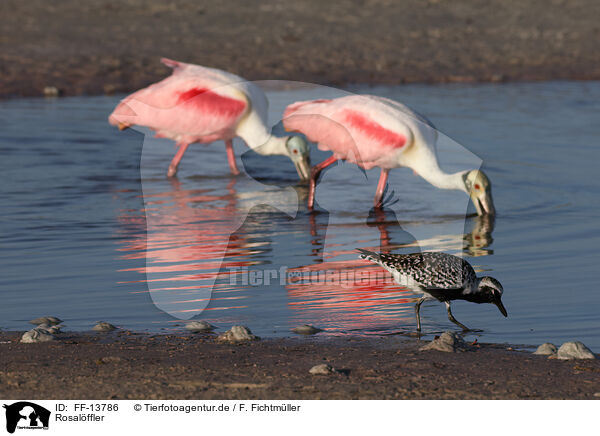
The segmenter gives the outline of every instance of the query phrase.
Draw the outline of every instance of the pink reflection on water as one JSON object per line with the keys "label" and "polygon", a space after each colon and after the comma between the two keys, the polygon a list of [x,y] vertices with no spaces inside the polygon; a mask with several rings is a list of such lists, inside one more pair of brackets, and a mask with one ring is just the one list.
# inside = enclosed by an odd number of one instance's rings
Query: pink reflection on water
{"label": "pink reflection on water", "polygon": [[249,256],[252,251],[245,235],[233,234],[238,228],[242,218],[237,207],[236,178],[228,182],[223,195],[210,194],[202,190],[183,190],[178,180],[171,181],[171,190],[144,194],[145,208],[145,219],[125,213],[119,218],[124,224],[145,226],[146,234],[139,232],[133,238],[126,240],[120,249],[123,259],[146,259],[146,264],[142,267],[121,269],[121,271],[138,271],[142,277],[134,282],[146,284],[156,305],[171,314],[186,314],[183,318],[189,318],[192,314],[202,312],[211,301],[240,299],[244,297],[227,297],[211,296],[212,292],[218,292],[220,288],[227,288],[227,284],[222,284],[217,280],[227,276],[232,268],[250,265]]}
{"label": "pink reflection on water", "polygon": [[395,283],[390,273],[378,266],[360,259],[354,247],[368,247],[375,242],[372,237],[379,237],[379,246],[370,248],[375,251],[390,252],[390,235],[388,227],[389,220],[383,212],[376,210],[373,216],[374,220],[369,227],[377,229],[374,235],[362,231],[354,224],[344,224],[336,226],[337,232],[328,232],[327,251],[324,250],[324,238],[317,237],[322,231],[314,219],[310,219],[311,235],[316,238],[311,242],[321,248],[313,251],[313,256],[318,263],[289,270],[292,277],[297,276],[297,280],[290,280],[286,287],[295,323],[306,323],[329,324],[328,332],[383,330],[397,329],[399,325],[409,322],[413,315],[411,303],[416,300],[413,293]]}
{"label": "pink reflection on water", "polygon": [[[286,287],[289,299],[289,306],[293,312],[293,317],[296,323],[306,323],[329,324],[328,332],[383,330],[389,330],[411,321],[414,315],[411,303],[415,302],[415,295],[409,290],[398,285],[393,279],[390,273],[378,266],[360,259],[354,249],[348,249],[348,241],[336,243],[328,243],[326,252],[320,258],[315,254],[322,262],[289,270],[290,279]],[[377,217],[380,246],[369,248],[375,251],[389,252],[390,236],[383,217]],[[359,238],[351,243],[354,246],[365,246],[368,242]],[[311,235],[316,236],[319,232],[313,220],[311,220]],[[354,258],[350,260],[338,260],[350,257]]]}
{"label": "pink reflection on water", "polygon": [[328,331],[345,330],[363,330],[386,324],[397,324],[401,319],[412,315],[412,309],[406,305],[415,301],[414,295],[407,289],[403,289],[393,281],[391,274],[376,265],[365,265],[365,261],[354,260],[346,262],[338,261],[325,262],[315,265],[291,269],[289,273],[302,275],[296,280],[290,280],[286,287],[294,319],[304,323],[317,322],[331,322],[335,327]]}

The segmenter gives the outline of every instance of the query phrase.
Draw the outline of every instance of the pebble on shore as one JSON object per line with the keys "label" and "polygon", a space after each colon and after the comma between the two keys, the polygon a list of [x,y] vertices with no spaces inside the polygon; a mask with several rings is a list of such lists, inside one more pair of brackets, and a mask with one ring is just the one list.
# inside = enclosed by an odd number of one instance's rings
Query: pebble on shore
{"label": "pebble on shore", "polygon": [[213,331],[216,327],[212,325],[205,321],[191,321],[186,324],[185,328],[190,331],[196,333],[205,332],[209,332]]}
{"label": "pebble on shore", "polygon": [[588,348],[582,343],[578,341],[572,342],[567,342],[561,345],[555,357],[562,360],[581,359],[594,359],[596,358],[592,351]]}
{"label": "pebble on shore", "polygon": [[419,351],[434,350],[445,352],[454,352],[461,351],[466,348],[466,344],[460,336],[454,332],[446,331],[429,343],[419,348]]}
{"label": "pebble on shore", "polygon": [[51,326],[60,324],[64,321],[56,317],[52,316],[46,316],[44,317],[39,317],[28,322],[32,324],[37,325],[46,324]]}
{"label": "pebble on shore", "polygon": [[55,336],[47,331],[39,328],[35,328],[31,330],[24,333],[20,341],[22,343],[34,343],[47,342],[55,340]]}
{"label": "pebble on shore", "polygon": [[310,374],[317,375],[329,375],[335,373],[336,371],[334,368],[327,364],[320,364],[312,367],[309,371]]}
{"label": "pebble on shore", "polygon": [[324,331],[311,325],[303,325],[291,329],[291,331],[298,334],[307,335],[312,335]]}
{"label": "pebble on shore", "polygon": [[116,356],[108,356],[98,359],[97,363],[99,364],[103,364],[118,363],[122,362],[124,359],[120,357]]}
{"label": "pebble on shore", "polygon": [[43,90],[43,95],[46,97],[57,97],[60,95],[60,91],[57,87],[53,86],[45,86]]}
{"label": "pebble on shore", "polygon": [[545,344],[540,345],[533,354],[540,355],[555,355],[557,352],[557,348],[554,344],[550,343],[543,343]]}
{"label": "pebble on shore", "polygon": [[102,332],[108,332],[113,331],[117,329],[117,327],[107,322],[98,322],[92,329],[93,331]]}
{"label": "pebble on shore", "polygon": [[216,340],[223,342],[228,342],[233,343],[246,341],[259,340],[260,338],[254,335],[247,327],[243,326],[233,326],[230,330],[218,336]]}

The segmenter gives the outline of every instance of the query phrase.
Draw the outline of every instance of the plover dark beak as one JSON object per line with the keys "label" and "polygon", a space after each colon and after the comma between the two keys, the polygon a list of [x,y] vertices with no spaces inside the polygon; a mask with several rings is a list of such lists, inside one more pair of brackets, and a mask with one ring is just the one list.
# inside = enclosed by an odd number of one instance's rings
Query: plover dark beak
{"label": "plover dark beak", "polygon": [[494,303],[498,308],[500,311],[504,316],[505,317],[507,317],[507,312],[501,300],[499,298],[495,300]]}

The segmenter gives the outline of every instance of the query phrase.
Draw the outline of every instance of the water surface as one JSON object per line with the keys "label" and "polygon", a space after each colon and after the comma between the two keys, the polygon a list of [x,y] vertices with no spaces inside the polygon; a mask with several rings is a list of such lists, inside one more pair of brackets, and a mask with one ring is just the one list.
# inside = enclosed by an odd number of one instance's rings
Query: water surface
{"label": "water surface", "polygon": [[[581,340],[598,353],[600,296],[594,285],[600,245],[598,187],[600,82],[553,82],[529,84],[352,87],[348,92],[367,92],[397,99],[425,114],[446,136],[440,140],[440,161],[448,172],[471,167],[480,163],[492,181],[497,213],[495,222],[464,216],[468,198],[462,193],[437,190],[405,169],[391,171],[392,202],[382,215],[370,211],[378,171],[362,173],[353,166],[340,164],[325,173],[317,192],[320,213],[310,215],[305,208],[306,187],[297,184],[294,168],[286,158],[262,158],[236,142],[237,156],[248,174],[230,177],[222,143],[191,146],[182,162],[177,180],[164,177],[175,147],[169,141],[149,138],[134,130],[119,132],[105,121],[120,97],[89,97],[0,101],[0,151],[2,170],[0,225],[1,296],[0,329],[26,329],[28,319],[49,314],[63,317],[69,330],[88,330],[95,321],[105,320],[129,329],[158,332],[181,329],[181,319],[205,319],[224,329],[235,323],[248,325],[256,334],[267,337],[289,335],[289,328],[307,323],[326,329],[327,334],[389,335],[414,331],[413,295],[383,278],[377,283],[360,281],[361,277],[381,271],[355,258],[354,247],[382,248],[397,253],[434,249],[463,255],[482,273],[496,277],[504,285],[507,320],[492,306],[457,301],[452,308],[457,319],[478,331],[479,341],[533,344]],[[343,92],[326,88],[270,89],[271,121],[275,124],[285,104],[298,100],[339,95]],[[424,331],[429,336],[454,327],[447,319],[443,304],[426,303],[421,311]],[[331,274],[332,281],[263,279],[274,271],[297,277],[301,274]],[[328,154],[312,149],[313,163],[326,158]]]}

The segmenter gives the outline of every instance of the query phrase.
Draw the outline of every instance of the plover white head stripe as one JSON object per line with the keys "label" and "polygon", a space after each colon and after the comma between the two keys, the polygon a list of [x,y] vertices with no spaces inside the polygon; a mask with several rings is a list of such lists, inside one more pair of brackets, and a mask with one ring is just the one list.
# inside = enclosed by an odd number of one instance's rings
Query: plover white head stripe
{"label": "plover white head stripe", "polygon": [[506,317],[507,313],[501,300],[503,289],[499,281],[491,277],[484,277],[478,278],[472,266],[462,258],[444,253],[432,252],[415,253],[400,255],[378,253],[362,249],[356,249],[361,253],[359,257],[377,264],[390,272],[397,283],[408,288],[414,292],[423,295],[416,304],[415,308],[417,324],[417,331],[421,331],[420,314],[419,316],[420,305],[425,301],[434,299],[445,303],[449,320],[458,325],[464,330],[468,330],[468,328],[456,320],[452,314],[450,307],[450,301],[460,299],[476,303],[491,303],[496,305],[502,314]]}

